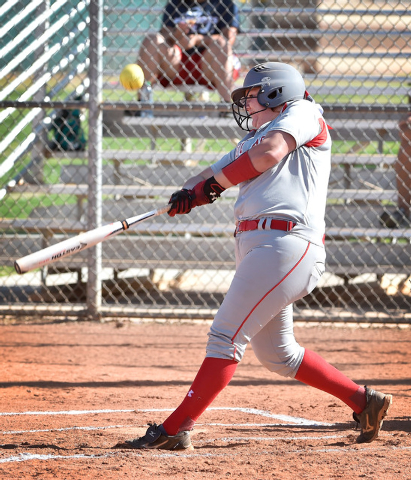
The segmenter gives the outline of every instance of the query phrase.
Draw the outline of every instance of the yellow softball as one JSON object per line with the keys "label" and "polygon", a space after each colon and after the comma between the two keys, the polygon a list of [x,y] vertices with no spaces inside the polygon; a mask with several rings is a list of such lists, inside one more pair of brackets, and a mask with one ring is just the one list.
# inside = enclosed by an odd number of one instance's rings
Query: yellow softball
{"label": "yellow softball", "polygon": [[144,73],[142,69],[139,65],[135,64],[129,64],[125,66],[120,74],[120,81],[123,87],[127,90],[136,90],[140,89],[143,85],[144,81]]}

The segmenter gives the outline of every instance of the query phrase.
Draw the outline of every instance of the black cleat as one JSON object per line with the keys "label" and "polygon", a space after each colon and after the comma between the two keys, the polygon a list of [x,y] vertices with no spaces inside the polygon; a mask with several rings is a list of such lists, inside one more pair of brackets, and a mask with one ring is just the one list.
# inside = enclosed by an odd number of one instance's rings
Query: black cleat
{"label": "black cleat", "polygon": [[149,426],[144,436],[133,440],[128,440],[122,443],[118,443],[114,448],[131,449],[152,449],[175,450],[193,450],[194,448],[191,443],[189,432],[187,431],[180,432],[173,436],[168,436],[161,424],[157,425],[154,423]]}
{"label": "black cleat", "polygon": [[359,414],[353,413],[353,418],[361,426],[361,433],[357,439],[357,443],[369,443],[376,439],[381,428],[385,417],[392,402],[392,395],[387,395],[373,390],[365,386],[367,404],[364,410]]}

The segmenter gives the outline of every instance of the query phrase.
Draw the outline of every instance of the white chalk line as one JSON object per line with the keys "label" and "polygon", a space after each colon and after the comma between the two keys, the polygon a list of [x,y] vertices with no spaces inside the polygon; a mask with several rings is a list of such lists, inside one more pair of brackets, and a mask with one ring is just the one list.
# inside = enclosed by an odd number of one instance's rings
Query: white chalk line
{"label": "white chalk line", "polygon": [[[117,413],[142,413],[163,412],[174,411],[174,409],[105,409],[103,410],[80,410],[58,411],[46,411],[6,412],[0,412],[0,416],[40,415],[81,415],[94,414]],[[207,411],[236,411],[279,420],[299,425],[314,426],[334,426],[335,423],[319,422],[298,417],[294,417],[286,415],[281,415],[273,414],[267,411],[252,408],[230,407],[212,407],[207,409]]]}
{"label": "white chalk line", "polygon": [[[0,432],[1,434],[6,435],[20,434],[39,433],[56,432],[61,431],[80,430],[84,430],[88,431],[109,429],[120,428],[147,428],[147,424],[143,425],[129,424],[131,425],[112,425],[96,427],[87,426],[81,427],[78,426],[61,428],[44,429],[34,430],[26,430],[6,431]],[[231,423],[227,424],[223,423],[197,423],[195,427],[208,426],[235,427],[252,427],[256,428],[267,427],[291,427],[292,425],[285,423]],[[311,426],[317,426],[315,425],[308,425]]]}
{"label": "white chalk line", "polygon": [[47,455],[24,453],[20,453],[19,455],[0,459],[0,463],[22,462],[26,461],[37,460],[52,460],[65,459],[63,460],[76,459],[105,458],[113,456],[115,454],[91,455],[80,454],[72,455]]}
{"label": "white chalk line", "polygon": [[[120,457],[124,455],[122,451],[117,453],[111,453],[96,455],[77,454],[73,455],[45,455],[26,453],[22,453],[16,456],[0,459],[0,463],[4,463],[21,462],[35,460],[53,460],[92,459],[96,459],[112,457]],[[153,457],[166,458],[178,458],[182,457],[187,458],[220,458],[235,457],[243,454],[243,452],[233,453],[185,453],[181,452],[171,453],[154,453],[156,450],[149,450]],[[342,453],[346,454],[350,452],[358,454],[358,450],[355,445],[352,447],[348,446],[341,448],[337,447],[317,449],[293,449],[282,453],[282,455],[289,455],[297,453],[311,454],[326,453]],[[401,451],[411,450],[411,446],[397,447],[399,446],[381,446],[377,447],[365,447],[360,450],[369,452],[376,451],[380,452],[388,450]],[[253,456],[272,455],[273,451],[262,451],[253,453]],[[137,452],[130,450],[128,454],[132,453],[138,457],[143,457],[144,453]],[[322,439],[322,437],[313,437],[313,439]]]}
{"label": "white chalk line", "polygon": [[292,427],[298,425],[310,427],[320,427],[335,426],[335,424],[325,425],[323,424],[319,425],[318,422],[306,423],[302,424],[288,423],[280,422],[282,423],[234,423],[236,424],[230,423],[206,423],[204,424],[196,423],[196,426],[204,425],[213,426],[230,427],[234,426],[239,427],[272,427],[281,426]]}
{"label": "white chalk line", "polygon": [[110,429],[117,428],[121,428],[134,427],[134,425],[108,425],[110,426],[90,427],[86,426],[82,427],[76,426],[72,427],[60,428],[45,429],[35,430],[29,430],[9,431],[5,431],[1,433],[4,435],[22,434],[33,433],[38,433],[57,432],[75,430],[81,430],[90,431]]}
{"label": "white chalk line", "polygon": [[[304,418],[273,414],[267,411],[257,409],[236,407],[212,407],[207,410],[214,411],[228,411],[245,413],[275,419],[283,421],[280,423],[243,423],[237,424],[207,423],[197,424],[197,426],[251,427],[258,428],[264,427],[289,426],[295,425],[310,426],[334,426],[335,424],[304,419]],[[15,412],[0,412],[0,416],[6,416],[37,415],[41,416],[45,415],[49,416],[58,415],[77,415],[125,413],[142,413],[165,412],[173,411],[173,409],[100,409],[98,410],[79,410],[57,411],[37,411]],[[35,460],[76,459],[102,458],[119,455],[121,452],[98,455],[88,455],[84,454],[68,455],[52,455],[24,453],[1,459],[0,463],[21,462]],[[300,437],[296,436],[284,437],[225,437],[221,439],[212,439],[199,441],[198,443],[203,444],[208,442],[225,441],[223,442],[238,441],[278,441],[285,440],[289,441],[310,439],[315,440],[322,440],[340,438],[340,436],[329,436]],[[109,429],[112,428],[139,428],[135,425],[107,425],[109,426],[89,427],[78,427],[78,426],[53,429],[2,432],[3,435],[12,434],[33,433],[57,431],[82,430],[88,431]],[[167,454],[163,453],[155,455],[159,457],[181,455],[189,457],[196,456],[215,457],[228,455],[202,453],[186,454],[180,452],[177,454]]]}
{"label": "white chalk line", "polygon": [[15,412],[0,412],[0,416],[10,416],[31,415],[45,415],[49,416],[56,415],[79,415],[103,413],[128,413],[137,412],[133,409],[121,410],[103,409],[105,410],[80,410],[58,411],[37,411]]}
{"label": "white chalk line", "polygon": [[239,411],[243,413],[247,413],[268,418],[271,418],[286,422],[292,423],[300,425],[315,426],[334,426],[334,423],[321,422],[309,420],[303,418],[284,415],[273,414],[270,412],[262,410],[250,408],[232,407],[212,407],[207,409],[207,411],[220,410],[235,411]]}

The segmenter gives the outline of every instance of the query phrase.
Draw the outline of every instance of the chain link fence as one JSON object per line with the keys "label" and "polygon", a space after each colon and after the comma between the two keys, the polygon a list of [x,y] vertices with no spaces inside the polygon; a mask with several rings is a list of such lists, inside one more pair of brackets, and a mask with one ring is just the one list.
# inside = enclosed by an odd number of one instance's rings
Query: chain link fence
{"label": "chain link fence", "polygon": [[[16,259],[99,225],[131,217],[166,205],[170,196],[188,178],[220,158],[243,136],[231,115],[226,91],[241,83],[248,69],[262,61],[289,62],[303,73],[309,93],[322,105],[333,136],[333,155],[326,216],[327,272],[313,293],[295,305],[296,319],[326,321],[410,322],[411,230],[409,215],[411,176],[410,90],[411,72],[410,1],[353,2],[305,0],[223,1],[224,10],[205,13],[199,9],[203,2],[188,1],[183,23],[204,35],[218,14],[220,39],[200,50],[202,79],[195,65],[175,66],[173,55],[180,61],[194,52],[173,47],[180,33],[170,27],[165,1],[153,0],[29,0],[5,0],[0,7],[0,315],[63,315],[70,317],[132,316],[154,318],[210,318],[218,308],[234,272],[233,209],[236,193],[232,188],[213,206],[199,208],[180,219],[159,215],[104,243],[23,275],[17,275],[12,264]],[[146,70],[146,84],[139,92],[124,90],[118,79],[124,65],[137,62]],[[236,21],[240,24],[232,48],[227,40],[236,30]]]}

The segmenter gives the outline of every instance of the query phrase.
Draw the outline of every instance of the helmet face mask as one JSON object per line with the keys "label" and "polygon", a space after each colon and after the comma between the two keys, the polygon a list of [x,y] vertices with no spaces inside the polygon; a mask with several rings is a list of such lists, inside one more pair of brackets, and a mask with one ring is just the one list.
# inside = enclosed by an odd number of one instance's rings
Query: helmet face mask
{"label": "helmet face mask", "polygon": [[303,79],[299,72],[293,67],[287,64],[276,62],[269,62],[257,65],[249,71],[244,80],[243,87],[237,89],[233,91],[231,96],[233,101],[232,108],[234,117],[241,128],[249,131],[252,123],[251,115],[247,113],[246,108],[247,98],[252,88],[259,87],[259,91],[257,95],[257,100],[263,108],[261,111],[269,108],[271,109],[290,101],[305,98],[305,84]]}
{"label": "helmet face mask", "polygon": [[252,128],[252,117],[255,113],[259,113],[267,109],[268,107],[262,105],[261,109],[251,114],[248,113],[247,108],[247,104],[250,98],[257,98],[257,100],[261,106],[261,102],[259,99],[260,91],[256,96],[254,95],[250,96],[251,89],[246,91],[244,96],[239,98],[236,102],[232,104],[232,109],[234,117],[237,123],[243,130],[250,131]]}

